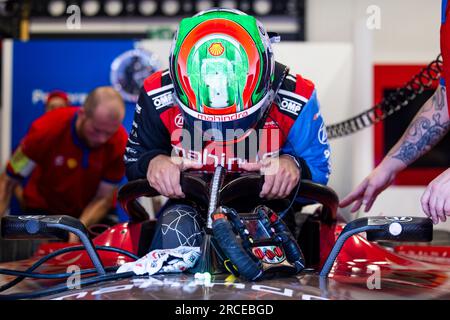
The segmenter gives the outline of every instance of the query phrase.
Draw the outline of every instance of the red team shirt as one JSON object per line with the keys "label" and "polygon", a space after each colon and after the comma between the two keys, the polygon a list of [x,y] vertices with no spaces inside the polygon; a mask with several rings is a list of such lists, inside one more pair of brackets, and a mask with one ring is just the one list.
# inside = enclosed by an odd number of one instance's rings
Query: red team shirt
{"label": "red team shirt", "polygon": [[29,176],[30,178],[24,189],[24,198],[27,209],[43,211],[53,214],[65,214],[79,217],[83,210],[95,196],[100,182],[118,183],[122,179],[125,169],[123,161],[123,157],[127,140],[127,133],[122,126],[104,145],[95,149],[89,149],[79,138],[76,133],[75,124],[78,108],[71,107],[57,109],[47,113],[33,122],[29,131],[20,144],[21,150],[15,152],[8,164],[7,171],[9,175],[24,178]]}

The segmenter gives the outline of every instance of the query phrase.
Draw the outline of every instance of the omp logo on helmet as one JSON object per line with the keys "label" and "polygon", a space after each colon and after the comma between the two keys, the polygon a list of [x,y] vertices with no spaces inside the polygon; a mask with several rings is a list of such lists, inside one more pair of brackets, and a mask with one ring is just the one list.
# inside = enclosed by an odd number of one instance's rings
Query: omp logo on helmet
{"label": "omp logo on helmet", "polygon": [[225,49],[221,43],[217,42],[218,43],[212,43],[209,48],[208,50],[211,55],[214,56],[218,56],[222,55],[225,50]]}
{"label": "omp logo on helmet", "polygon": [[157,96],[152,98],[152,99],[157,111],[159,109],[173,104],[173,98],[172,91],[169,91]]}
{"label": "omp logo on helmet", "polygon": [[280,104],[280,107],[282,111],[285,111],[292,114],[296,116],[298,116],[300,111],[301,111],[302,105],[298,102],[294,100],[284,97],[283,97]]}
{"label": "omp logo on helmet", "polygon": [[184,119],[182,115],[180,114],[179,114],[175,117],[174,121],[175,125],[179,128],[182,128],[184,124]]}

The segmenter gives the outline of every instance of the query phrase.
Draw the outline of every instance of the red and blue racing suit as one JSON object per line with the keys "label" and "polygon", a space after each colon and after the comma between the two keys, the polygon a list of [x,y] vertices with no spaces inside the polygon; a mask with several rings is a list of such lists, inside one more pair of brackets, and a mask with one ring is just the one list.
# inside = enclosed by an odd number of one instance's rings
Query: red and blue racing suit
{"label": "red and blue racing suit", "polygon": [[[129,180],[145,178],[149,162],[157,155],[179,155],[203,163],[203,171],[212,171],[217,164],[221,164],[233,173],[241,171],[238,165],[244,161],[233,153],[233,144],[218,147],[218,142],[205,142],[200,150],[186,150],[179,133],[183,127],[183,117],[178,106],[173,103],[173,84],[167,70],[157,72],[146,79],[137,103],[132,128],[130,132],[125,155],[126,172]],[[329,160],[330,152],[325,126],[320,112],[316,91],[313,83],[299,75],[288,74],[284,79],[266,118],[262,121],[263,125],[259,127],[264,133],[259,136],[258,153],[259,158],[281,154],[288,154],[295,157],[301,168],[302,179],[309,179],[325,185],[329,180],[330,168]],[[198,246],[200,242],[201,220],[191,218],[199,216],[186,205],[179,205],[160,215],[158,223],[163,232],[159,232],[153,242],[152,248],[173,248],[181,245]],[[174,225],[191,226],[181,230],[176,230],[176,234],[169,238],[167,230],[172,230]],[[167,236],[162,238],[163,233]]]}

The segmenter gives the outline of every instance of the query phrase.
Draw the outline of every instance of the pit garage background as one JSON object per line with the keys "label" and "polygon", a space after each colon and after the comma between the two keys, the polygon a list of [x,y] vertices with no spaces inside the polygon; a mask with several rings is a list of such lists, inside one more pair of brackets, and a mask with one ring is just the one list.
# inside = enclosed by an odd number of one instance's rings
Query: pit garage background
{"label": "pit garage background", "polygon": [[[96,86],[111,85],[111,67],[116,58],[133,49],[145,49],[154,55],[155,67],[167,68],[171,36],[181,17],[214,5],[236,7],[257,15],[269,31],[276,31],[282,35],[282,42],[274,45],[276,59],[290,66],[292,70],[315,82],[325,122],[331,124],[347,119],[377,103],[386,92],[402,85],[439,54],[440,0],[375,0],[237,1],[104,1],[93,15],[92,1],[39,1],[42,7],[29,11],[28,33],[11,35],[20,39],[12,40],[6,36],[2,41],[2,60],[0,163],[3,168],[9,156],[33,120],[43,113],[43,102],[47,93],[55,88],[69,92],[73,104],[81,104],[88,91]],[[341,198],[349,192],[370,172],[383,156],[386,132],[386,122],[346,137],[331,140],[332,156],[332,175],[329,183]],[[423,216],[419,200],[427,183],[450,165],[432,159],[400,176],[396,183],[378,197],[369,215],[402,215]],[[70,14],[65,11],[70,4],[76,4],[81,10],[80,28],[69,28],[67,22]],[[130,129],[135,105],[128,101],[125,128]],[[8,7],[0,12],[14,23],[13,7]],[[343,209],[342,214],[347,221],[356,217]],[[436,229],[450,229],[450,222],[437,225]],[[116,4],[108,10],[105,3]],[[396,127],[396,122],[390,122],[389,128]],[[447,139],[442,148],[449,147]],[[140,3],[155,4],[144,7]],[[130,3],[135,6],[132,15]],[[13,205],[11,211],[19,209]],[[122,220],[127,218],[121,213]]]}

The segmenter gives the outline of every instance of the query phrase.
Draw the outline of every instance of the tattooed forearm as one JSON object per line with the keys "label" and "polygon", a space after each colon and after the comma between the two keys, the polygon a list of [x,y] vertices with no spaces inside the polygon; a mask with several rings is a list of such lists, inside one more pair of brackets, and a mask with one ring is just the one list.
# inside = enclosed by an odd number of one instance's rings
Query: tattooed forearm
{"label": "tattooed forearm", "polygon": [[416,116],[399,142],[388,154],[392,157],[400,160],[408,165],[427,152],[438,143],[450,129],[450,124],[446,101],[446,94],[445,87],[439,87],[431,99],[424,105]]}
{"label": "tattooed forearm", "polygon": [[420,117],[415,120],[416,131],[414,130],[415,134],[409,136],[412,138],[418,138],[418,140],[414,142],[407,140],[403,143],[397,153],[392,156],[392,157],[400,160],[407,164],[411,163],[431,149],[435,145],[439,142],[441,138],[445,135],[449,128],[450,122],[440,123],[440,114],[438,113],[433,115],[433,119],[431,122],[429,118]]}
{"label": "tattooed forearm", "polygon": [[442,86],[440,86],[436,91],[436,92],[432,97],[432,106],[436,109],[434,110],[440,111],[444,109],[445,106],[446,108],[446,88]]}

